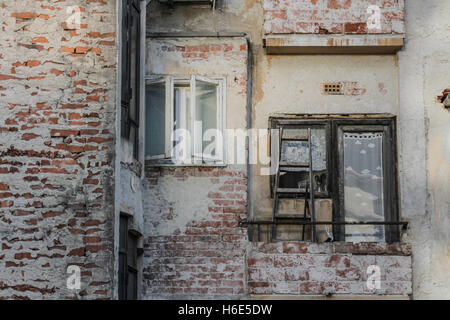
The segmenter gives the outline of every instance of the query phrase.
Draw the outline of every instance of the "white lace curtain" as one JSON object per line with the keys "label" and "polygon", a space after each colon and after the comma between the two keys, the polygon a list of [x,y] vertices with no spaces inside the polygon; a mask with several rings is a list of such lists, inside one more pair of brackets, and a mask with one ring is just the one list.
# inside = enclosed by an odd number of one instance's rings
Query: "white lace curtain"
{"label": "white lace curtain", "polygon": [[[382,150],[383,135],[380,131],[375,133],[344,133],[344,191],[345,217],[346,221],[384,221],[383,177]],[[360,242],[363,241],[384,241],[385,237],[384,232],[384,226],[367,226],[363,225],[353,226],[346,225],[346,241]]]}

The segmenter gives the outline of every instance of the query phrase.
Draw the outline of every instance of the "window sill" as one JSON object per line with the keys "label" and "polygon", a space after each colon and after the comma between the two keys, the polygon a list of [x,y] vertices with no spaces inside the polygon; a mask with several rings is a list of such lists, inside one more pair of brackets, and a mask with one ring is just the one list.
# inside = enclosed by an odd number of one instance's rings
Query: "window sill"
{"label": "window sill", "polygon": [[357,54],[394,54],[403,48],[404,42],[404,34],[385,34],[348,35],[328,34],[321,35],[313,34],[269,34],[264,39],[266,49],[268,54]]}

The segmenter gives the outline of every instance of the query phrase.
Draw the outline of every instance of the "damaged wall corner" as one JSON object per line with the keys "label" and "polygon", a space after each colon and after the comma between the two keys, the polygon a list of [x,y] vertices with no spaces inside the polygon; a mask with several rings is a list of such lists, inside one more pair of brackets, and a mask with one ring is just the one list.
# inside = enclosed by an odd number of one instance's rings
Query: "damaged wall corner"
{"label": "damaged wall corner", "polygon": [[450,92],[450,88],[448,88],[443,91],[442,95],[437,97],[438,102],[442,103],[443,104],[445,108],[449,109],[450,107],[450,98],[449,94]]}

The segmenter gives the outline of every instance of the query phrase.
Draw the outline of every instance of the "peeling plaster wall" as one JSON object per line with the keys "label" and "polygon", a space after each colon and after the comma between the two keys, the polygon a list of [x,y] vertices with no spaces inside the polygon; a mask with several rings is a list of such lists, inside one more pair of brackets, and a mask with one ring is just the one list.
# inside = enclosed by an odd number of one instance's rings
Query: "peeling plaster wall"
{"label": "peeling plaster wall", "polygon": [[[448,85],[448,78],[444,70],[448,70],[448,20],[446,14],[449,4],[441,1],[406,1],[406,45],[398,55],[349,55],[335,56],[313,55],[267,56],[262,43],[264,13],[261,0],[235,1],[231,0],[218,1],[217,11],[212,12],[210,8],[198,6],[181,6],[171,9],[155,2],[150,4],[147,22],[148,32],[246,32],[250,40],[253,57],[253,91],[251,115],[253,128],[267,128],[268,115],[278,112],[313,113],[391,113],[398,117],[398,146],[401,216],[411,223],[406,240],[412,242],[414,278],[413,289],[414,298],[448,298],[449,226],[448,221],[449,209],[448,156],[449,152],[448,111],[434,100]],[[271,213],[268,177],[259,175],[259,166],[253,166],[250,172],[249,197],[250,217],[268,217]],[[341,96],[321,95],[320,84],[326,81],[346,81],[352,84],[352,94]]]}
{"label": "peeling plaster wall", "polygon": [[[170,9],[166,6],[155,3],[150,5],[147,24],[149,32],[246,32],[251,42],[254,63],[252,111],[252,128],[267,129],[269,115],[279,112],[304,113],[386,113],[398,114],[398,71],[396,55],[370,56],[364,55],[330,56],[318,55],[314,56],[296,55],[274,56],[266,55],[262,42],[263,10],[261,1],[257,0],[238,1],[227,0],[219,2],[218,10],[214,13],[208,8],[182,6]],[[269,177],[259,175],[260,165],[253,165],[252,171],[251,204],[253,209],[249,214],[261,217],[271,215],[271,201],[269,197]],[[329,96],[321,94],[321,83],[345,81],[350,83],[352,94],[341,96]]]}
{"label": "peeling plaster wall", "polygon": [[[278,113],[331,114],[334,113],[385,113],[398,114],[397,97],[398,96],[396,56],[273,56],[263,55],[257,58],[259,64],[255,82],[256,89],[254,100],[254,121],[253,125],[257,128],[267,128],[269,116]],[[270,189],[269,176],[260,175],[262,165],[254,165],[253,187],[252,192],[253,215],[262,218],[271,218],[272,212],[272,201],[270,197]],[[353,82],[354,94],[344,95],[322,95],[321,90],[321,83],[326,82],[338,82],[345,81]]]}
{"label": "peeling plaster wall", "polygon": [[448,16],[450,5],[448,1],[433,1],[406,1],[406,22],[407,34],[405,47],[399,54],[400,82],[400,114],[399,123],[401,146],[399,150],[401,170],[400,176],[402,187],[401,201],[403,216],[410,221],[409,241],[413,243],[413,291],[415,299],[450,299],[450,156],[450,113],[435,99],[449,84],[448,70],[450,69],[450,27]]}
{"label": "peeling plaster wall", "polygon": [[[117,51],[116,46],[116,1],[38,1],[24,0],[20,1],[0,1],[0,175],[0,299],[108,299],[113,297],[114,189]],[[67,289],[67,268],[70,264],[81,268],[81,289]],[[81,25],[77,28],[66,24],[73,12],[67,11],[68,6],[80,7]]]}
{"label": "peeling plaster wall", "polygon": [[[143,172],[144,152],[145,102],[145,72],[140,72],[140,113],[138,133],[139,134],[138,145],[138,153],[135,159],[134,150],[134,141],[128,139],[124,139],[121,134],[117,134],[121,142],[116,144],[116,152],[117,158],[116,165],[116,169],[119,173],[116,177],[115,203],[116,207],[115,214],[115,222],[120,221],[120,215],[123,214],[129,217],[128,223],[130,229],[139,234],[138,247],[142,247],[144,223],[143,196],[144,170]],[[115,259],[114,287],[118,289],[119,265],[119,233],[120,223],[116,223],[115,227],[114,250],[116,259]],[[144,66],[146,62],[146,37],[145,32],[141,32],[140,57],[141,66]],[[145,30],[146,26],[146,1],[140,1],[141,19],[141,30]],[[141,257],[137,257],[138,272],[138,298],[140,298],[139,291],[142,281],[142,268]],[[116,129],[119,133],[122,128],[120,115],[116,122]],[[118,1],[119,13],[119,21],[121,21],[122,1]],[[120,93],[117,97],[117,104],[120,111],[122,111]],[[121,30],[122,26],[119,23],[118,30],[121,39]],[[118,291],[116,289],[114,298],[118,298]],[[121,76],[121,67],[118,71],[119,80]],[[121,90],[120,85],[118,90]]]}
{"label": "peeling plaster wall", "polygon": [[[209,299],[214,298],[239,297],[245,294],[245,273],[247,236],[246,229],[238,226],[238,221],[246,217],[247,207],[247,168],[245,164],[231,164],[224,166],[202,167],[155,167],[147,166],[144,187],[144,218],[143,297],[148,299],[169,298],[185,298],[200,297]],[[202,37],[188,37],[179,39],[169,38],[148,38],[146,75],[167,75],[180,76],[201,75],[211,77],[224,77],[226,84],[226,128],[246,128],[247,50],[247,39],[240,37],[208,38]]]}

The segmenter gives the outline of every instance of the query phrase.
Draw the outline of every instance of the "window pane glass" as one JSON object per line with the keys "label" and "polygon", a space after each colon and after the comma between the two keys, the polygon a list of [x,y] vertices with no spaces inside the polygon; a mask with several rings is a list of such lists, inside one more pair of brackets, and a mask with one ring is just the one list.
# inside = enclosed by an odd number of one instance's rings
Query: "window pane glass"
{"label": "window pane glass", "polygon": [[122,252],[123,249],[124,250],[126,251],[127,245],[126,240],[127,242],[128,226],[128,218],[124,216],[121,215],[120,218],[120,222],[119,229],[120,227],[119,234],[119,246]]}
{"label": "window pane glass", "polygon": [[137,239],[134,235],[130,234],[129,233],[128,240],[128,255],[127,253],[128,261],[128,265],[134,268],[138,267],[137,266]]}
{"label": "window pane glass", "polygon": [[136,300],[137,298],[137,274],[134,272],[128,272],[127,294],[127,299],[130,300]]}
{"label": "window pane glass", "polygon": [[119,255],[119,299],[122,300],[126,299],[126,293],[127,287],[126,282],[127,272],[127,268],[126,255],[121,253]]}
{"label": "window pane glass", "polygon": [[[218,91],[218,86],[215,84],[208,83],[201,81],[196,81],[196,117],[197,127],[201,122],[201,130],[196,130],[196,135],[195,140],[199,149],[196,149],[196,153],[202,153],[206,151],[207,154],[211,154],[211,156],[216,156],[217,152],[215,149],[217,144],[215,134],[211,141],[203,141],[204,133],[210,129],[218,130],[217,118],[218,106],[217,107]],[[208,146],[209,151],[205,149]]]}
{"label": "window pane glass", "polygon": [[121,107],[121,137],[128,139],[129,137],[130,131],[130,127],[128,117],[129,108],[127,107]]}
{"label": "window pane glass", "polygon": [[[383,141],[383,133],[379,132],[368,132],[366,133],[344,133],[343,141],[344,145],[344,190],[345,220],[349,222],[364,221],[384,221],[384,199],[383,192],[384,188],[383,173],[382,149]],[[383,225],[371,226],[367,225],[351,226],[347,225],[345,229],[346,231],[346,241],[357,242],[377,242],[384,241],[385,237],[385,229]]]}
{"label": "window pane glass", "polygon": [[[184,129],[191,133],[191,105],[190,107],[191,99],[190,84],[186,81],[179,81],[174,83],[174,88],[173,97],[174,101],[173,106],[174,126],[173,130],[177,130]],[[176,159],[181,158],[188,156],[190,150],[185,150],[185,148],[190,148],[190,144],[186,144],[183,140],[183,133],[179,131],[175,131],[175,134],[173,143],[174,151],[175,149],[174,155]]]}
{"label": "window pane glass", "polygon": [[164,155],[165,151],[166,128],[165,111],[166,99],[165,82],[157,83],[146,85],[146,127],[145,125],[146,137],[145,141],[146,147],[146,156]]}
{"label": "window pane glass", "polygon": [[189,132],[191,128],[191,119],[190,96],[190,85],[186,83],[175,83],[174,86],[174,129],[187,129]]}
{"label": "window pane glass", "polygon": [[[326,136],[326,132],[324,128],[311,128],[312,152],[312,157],[314,177],[314,191],[324,192],[327,190]],[[282,147],[281,162],[309,162],[309,158],[308,141],[303,141],[288,140],[282,142]],[[309,168],[286,168],[287,173],[281,176],[280,177],[280,186],[284,188],[305,188],[307,184],[309,185]],[[283,137],[292,136],[302,136],[307,137],[308,133],[308,128],[300,129],[287,129],[283,130]]]}

